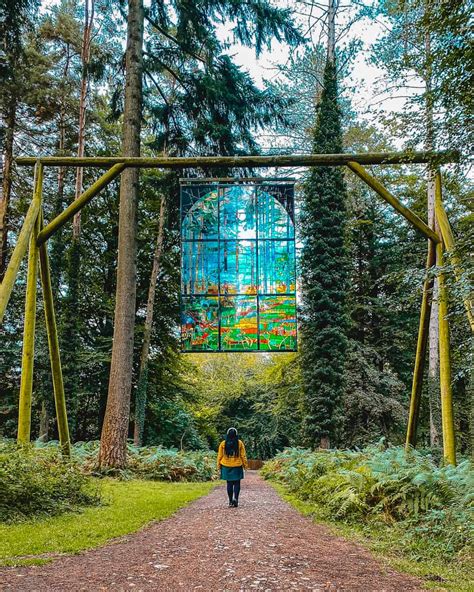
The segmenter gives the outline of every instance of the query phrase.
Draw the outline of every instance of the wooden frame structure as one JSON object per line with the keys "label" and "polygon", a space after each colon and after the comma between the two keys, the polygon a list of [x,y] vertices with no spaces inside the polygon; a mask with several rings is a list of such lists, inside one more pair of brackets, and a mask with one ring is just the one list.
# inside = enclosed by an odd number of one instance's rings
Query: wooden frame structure
{"label": "wooden frame structure", "polygon": [[[427,271],[436,263],[439,286],[440,364],[440,383],[444,458],[451,464],[456,464],[455,436],[452,399],[447,294],[443,265],[446,250],[458,278],[462,272],[455,249],[453,236],[442,200],[441,164],[458,161],[459,156],[456,152],[414,152],[406,153],[328,154],[225,157],[144,158],[140,157],[23,157],[15,159],[18,166],[34,166],[34,189],[33,196],[0,288],[0,324],[11,295],[21,262],[28,249],[28,263],[18,427],[18,444],[30,442],[36,311],[36,289],[39,262],[59,436],[64,454],[70,454],[70,445],[65,396],[46,241],[107,185],[121,174],[126,167],[175,169],[196,168],[206,170],[215,167],[244,168],[346,166],[362,180],[428,239]],[[362,166],[365,165],[414,164],[427,162],[436,172],[435,226],[431,227],[411,210],[405,206]],[[65,166],[107,168],[106,172],[60,214],[44,227],[42,209],[42,192],[45,166]],[[406,447],[415,446],[431,305],[432,278],[427,274],[424,284],[406,439]],[[474,327],[472,302],[467,299],[464,303],[472,331]]]}

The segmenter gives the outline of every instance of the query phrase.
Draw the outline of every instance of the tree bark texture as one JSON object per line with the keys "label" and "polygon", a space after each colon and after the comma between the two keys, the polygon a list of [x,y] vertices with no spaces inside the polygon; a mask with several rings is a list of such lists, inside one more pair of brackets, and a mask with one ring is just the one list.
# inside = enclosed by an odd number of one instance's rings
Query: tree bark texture
{"label": "tree bark texture", "polygon": [[327,54],[327,58],[329,62],[334,62],[335,58],[335,23],[337,8],[336,4],[336,0],[328,0],[328,31]]}
{"label": "tree bark texture", "polygon": [[[136,207],[138,192],[139,174],[138,169],[130,168],[125,170],[121,178],[120,195],[117,281],[112,354],[107,405],[102,429],[99,462],[101,466],[120,468],[126,465],[126,450],[129,422],[132,375],[136,290]],[[144,13],[142,0],[129,0],[128,25],[126,57],[126,76],[125,103],[123,127],[123,154],[127,156],[138,156],[140,152],[140,130],[142,106],[143,32]]]}
{"label": "tree bark texture", "polygon": [[142,444],[145,419],[146,404],[147,394],[148,362],[154,311],[154,302],[155,298],[157,281],[160,269],[160,263],[163,245],[165,209],[165,199],[163,195],[161,200],[159,216],[159,225],[149,286],[147,304],[139,371],[135,409],[134,436],[134,442],[138,447]]}

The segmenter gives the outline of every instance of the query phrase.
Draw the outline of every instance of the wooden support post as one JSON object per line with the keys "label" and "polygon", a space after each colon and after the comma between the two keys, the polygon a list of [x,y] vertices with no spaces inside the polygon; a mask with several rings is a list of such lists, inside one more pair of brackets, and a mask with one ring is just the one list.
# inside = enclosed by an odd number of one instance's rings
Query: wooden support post
{"label": "wooden support post", "polygon": [[[457,281],[460,281],[463,273],[460,260],[456,252],[454,237],[449,222],[442,200],[442,180],[440,171],[438,170],[435,177],[435,210],[438,223],[442,238],[446,248],[448,256],[453,267],[454,273]],[[474,323],[473,304],[470,298],[466,297],[463,300],[468,320],[472,331],[474,331]]]}
{"label": "wooden support post", "polygon": [[[40,217],[38,212],[29,243],[29,248],[26,295],[21,376],[19,400],[18,432],[17,439],[18,443],[23,445],[30,443],[31,425],[31,413],[34,363],[34,349],[36,314],[36,298],[38,263],[38,250],[36,246],[36,241],[39,231]],[[41,205],[43,176],[43,166],[40,162],[36,164],[35,171],[35,184],[33,200],[38,202],[38,210]]]}
{"label": "wooden support post", "polygon": [[409,415],[406,438],[406,449],[416,446],[416,436],[421,398],[421,394],[428,336],[431,308],[433,282],[433,278],[429,275],[429,270],[435,265],[435,245],[430,239],[428,242],[428,251],[426,265],[426,275],[423,286],[423,291],[417,345],[410,403]]}
{"label": "wooden support post", "polygon": [[447,291],[445,281],[445,276],[442,268],[444,264],[443,249],[443,244],[441,243],[436,245],[436,264],[438,268],[438,302],[439,324],[439,359],[441,406],[444,455],[446,462],[456,465],[456,458],[454,420],[452,397],[450,349],[447,297]]}
{"label": "wooden support post", "polygon": [[18,272],[22,260],[27,250],[31,234],[39,211],[40,205],[38,200],[33,199],[31,203],[22,226],[13,252],[2,282],[0,285],[0,324],[2,323],[5,311],[9,301]]}
{"label": "wooden support post", "polygon": [[103,175],[98,180],[67,208],[46,226],[41,231],[37,239],[37,245],[41,246],[54,232],[60,228],[87,204],[96,195],[108,184],[118,176],[120,175],[127,165],[123,163],[120,163],[115,165]]}
{"label": "wooden support post", "polygon": [[356,162],[348,162],[347,164],[348,168],[356,174],[368,185],[396,210],[417,229],[428,238],[432,240],[438,244],[441,240],[437,233],[433,230],[411,210],[405,206],[394,196],[376,179],[367,172],[361,165]]}
{"label": "wooden support post", "polygon": [[[42,244],[39,249],[40,271],[43,295],[45,319],[47,332],[52,376],[53,388],[59,437],[62,451],[65,455],[70,456],[70,440],[66,404],[62,371],[58,335],[54,307],[54,303],[51,283],[49,259],[46,244]],[[42,224],[42,214],[41,216],[41,226]]]}

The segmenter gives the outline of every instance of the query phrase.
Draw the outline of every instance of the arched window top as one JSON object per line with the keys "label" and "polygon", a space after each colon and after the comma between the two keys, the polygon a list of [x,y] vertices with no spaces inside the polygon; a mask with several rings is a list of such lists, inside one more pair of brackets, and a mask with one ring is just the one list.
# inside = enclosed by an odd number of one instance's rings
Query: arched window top
{"label": "arched window top", "polygon": [[235,239],[294,238],[293,208],[292,203],[278,185],[278,192],[270,192],[264,187],[254,187],[238,185],[223,188],[219,190],[210,188],[203,194],[195,187],[190,188],[194,194],[188,195],[187,203],[183,203],[182,236],[183,240],[210,240],[215,239],[228,240]]}

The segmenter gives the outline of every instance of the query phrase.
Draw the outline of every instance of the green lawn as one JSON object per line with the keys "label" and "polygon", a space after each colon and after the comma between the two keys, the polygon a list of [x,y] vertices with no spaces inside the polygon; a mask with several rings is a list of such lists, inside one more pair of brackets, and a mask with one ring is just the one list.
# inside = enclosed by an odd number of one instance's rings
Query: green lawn
{"label": "green lawn", "polygon": [[216,485],[210,482],[200,483],[170,483],[138,480],[124,481],[106,479],[100,481],[104,502],[103,506],[86,508],[80,513],[69,513],[55,517],[33,520],[11,525],[0,525],[0,565],[20,565],[39,564],[49,561],[48,554],[65,553],[75,553],[82,550],[99,546],[111,539],[128,533],[135,532],[150,521],[163,519],[168,517],[181,507],[209,492]]}
{"label": "green lawn", "polygon": [[284,486],[269,479],[267,483],[271,484],[281,496],[300,512],[304,515],[310,516],[319,523],[326,524],[334,534],[356,541],[368,548],[380,559],[394,569],[403,572],[422,578],[427,589],[439,591],[464,592],[472,592],[474,588],[474,569],[467,558],[463,561],[444,561],[440,558],[426,556],[423,552],[424,543],[420,539],[420,551],[418,555],[412,549],[410,553],[401,547],[396,537],[396,530],[382,526],[378,528],[360,524],[348,524],[340,522],[328,521],[321,510],[316,505],[302,501],[290,494]]}

